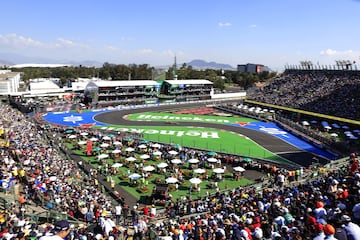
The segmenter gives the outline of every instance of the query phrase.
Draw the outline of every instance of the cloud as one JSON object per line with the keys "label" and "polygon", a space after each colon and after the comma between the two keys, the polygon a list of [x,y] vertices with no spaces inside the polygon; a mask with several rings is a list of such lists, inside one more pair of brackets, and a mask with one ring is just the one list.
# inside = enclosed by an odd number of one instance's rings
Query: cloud
{"label": "cloud", "polygon": [[3,34],[5,35],[0,34],[0,45],[5,45],[11,47],[30,47],[28,46],[39,47],[44,46],[44,43],[34,40],[34,39],[22,36],[17,36],[16,34],[12,33],[10,34]]}
{"label": "cloud", "polygon": [[[185,54],[178,50],[158,49],[146,48],[146,47],[134,49],[124,48],[120,45],[114,44],[110,44],[99,46],[96,45],[96,41],[87,42],[85,43],[72,40],[72,39],[59,36],[58,38],[50,40],[46,42],[23,36],[13,33],[9,34],[0,34],[0,52],[10,52],[22,55],[41,57],[47,57],[51,56],[52,59],[61,60],[62,62],[70,60],[74,61],[88,59],[100,61],[123,62],[143,62],[155,64],[163,64],[163,62],[172,62],[175,55],[177,56],[184,56]],[[130,41],[134,38],[123,38],[121,40]]]}
{"label": "cloud", "polygon": [[22,49],[27,48],[27,49],[31,48],[35,48],[37,49],[41,48],[46,49],[52,49],[67,48],[71,47],[72,48],[88,48],[90,47],[85,44],[77,43],[71,40],[66,39],[61,37],[55,40],[57,41],[53,42],[48,42],[48,43],[35,40],[29,37],[26,37],[12,33],[10,34],[0,34],[0,46],[19,49],[20,48]]}
{"label": "cloud", "polygon": [[219,22],[218,25],[220,27],[227,27],[231,26],[231,23],[227,22]]}
{"label": "cloud", "polygon": [[320,55],[327,56],[332,56],[349,57],[355,57],[359,55],[360,53],[360,51],[348,50],[340,51],[331,49],[327,49],[320,52]]}
{"label": "cloud", "polygon": [[321,55],[325,55],[329,56],[336,55],[338,52],[336,50],[328,49],[326,50],[324,50],[320,52]]}
{"label": "cloud", "polygon": [[121,49],[119,48],[114,46],[108,45],[110,46],[105,46],[106,49],[112,51],[117,51]]}
{"label": "cloud", "polygon": [[255,24],[253,24],[248,27],[252,28],[256,28],[258,26]]}
{"label": "cloud", "polygon": [[150,49],[141,49],[137,51],[138,53],[143,54],[153,54],[154,52],[154,50]]}

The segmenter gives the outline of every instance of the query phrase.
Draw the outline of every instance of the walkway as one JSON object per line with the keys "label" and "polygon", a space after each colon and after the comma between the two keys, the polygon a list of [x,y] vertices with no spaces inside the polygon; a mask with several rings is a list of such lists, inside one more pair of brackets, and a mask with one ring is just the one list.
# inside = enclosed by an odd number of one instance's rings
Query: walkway
{"label": "walkway", "polygon": [[[106,177],[102,175],[99,174],[96,178],[99,182],[99,186],[103,186],[105,191],[116,201],[121,204],[123,201],[131,207],[132,207],[137,204],[138,200],[137,198],[130,194],[123,188],[119,185],[115,184],[114,190],[113,188],[112,190],[110,182],[106,181]],[[71,151],[66,149],[62,149],[66,155],[70,157],[73,161],[75,161],[80,168],[90,177],[90,171],[93,167],[82,159],[79,155],[75,154]],[[78,163],[81,162],[81,165]]]}

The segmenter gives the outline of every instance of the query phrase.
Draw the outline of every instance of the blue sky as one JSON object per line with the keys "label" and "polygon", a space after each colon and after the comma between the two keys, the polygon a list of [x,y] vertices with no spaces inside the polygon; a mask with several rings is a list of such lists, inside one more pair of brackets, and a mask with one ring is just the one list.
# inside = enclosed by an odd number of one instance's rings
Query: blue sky
{"label": "blue sky", "polygon": [[41,0],[12,0],[1,2],[0,55],[2,61],[1,53],[15,53],[27,56],[55,59],[64,62],[90,60],[120,64],[141,64],[145,63],[155,66],[172,64],[176,54],[178,63],[182,63],[197,59],[229,64],[235,67],[237,64],[252,63],[264,64],[274,69],[282,67],[286,64],[297,64],[303,60],[310,60],[314,63],[327,64],[334,64],[336,60],[350,60],[360,63],[360,1],[352,0],[186,0],[179,1],[167,0]]}

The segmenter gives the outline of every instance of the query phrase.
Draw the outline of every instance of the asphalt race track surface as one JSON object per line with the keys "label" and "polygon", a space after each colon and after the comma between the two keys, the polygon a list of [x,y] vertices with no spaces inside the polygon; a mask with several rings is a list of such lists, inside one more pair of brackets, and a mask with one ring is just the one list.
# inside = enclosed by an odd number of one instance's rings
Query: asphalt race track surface
{"label": "asphalt race track surface", "polygon": [[[313,154],[302,149],[300,149],[278,138],[271,135],[250,129],[225,125],[209,123],[183,122],[177,122],[175,126],[188,126],[212,128],[241,134],[248,137],[266,149],[290,161],[302,166],[306,167],[314,163],[314,158],[316,157],[320,163],[326,163],[327,160]],[[151,111],[152,112],[159,112],[179,110],[190,108],[200,108],[209,105],[209,103],[186,103],[188,104],[169,105],[165,105],[153,107],[134,109],[115,111],[102,113],[95,116],[95,120],[101,122],[113,125],[132,126],[169,126],[169,124],[165,122],[145,121],[133,121],[125,119],[124,116],[131,114]]]}

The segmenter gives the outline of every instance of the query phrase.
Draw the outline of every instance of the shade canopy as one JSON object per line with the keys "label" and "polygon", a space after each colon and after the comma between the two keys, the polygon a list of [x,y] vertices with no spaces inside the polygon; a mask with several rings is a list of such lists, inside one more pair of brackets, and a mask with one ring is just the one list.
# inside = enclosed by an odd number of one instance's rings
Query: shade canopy
{"label": "shade canopy", "polygon": [[203,181],[199,178],[191,178],[189,181],[190,183],[195,184],[199,184]]}
{"label": "shade canopy", "polygon": [[218,160],[216,158],[210,157],[212,158],[208,158],[207,161],[211,163],[216,163]]}
{"label": "shade canopy", "polygon": [[179,159],[173,159],[172,158],[171,163],[175,164],[179,164],[183,162]]}
{"label": "shade canopy", "polygon": [[116,149],[111,152],[114,154],[121,153],[121,150],[120,149]]}
{"label": "shade canopy", "polygon": [[125,151],[130,152],[136,151],[135,150],[135,149],[131,147],[129,147],[125,149]]}
{"label": "shade canopy", "polygon": [[206,172],[206,170],[204,169],[199,168],[192,171],[196,172],[195,173],[201,174]]}
{"label": "shade canopy", "polygon": [[131,162],[134,161],[136,161],[136,158],[134,157],[129,157],[124,160]]}
{"label": "shade canopy", "polygon": [[226,171],[222,168],[216,168],[212,170],[214,171],[212,172],[219,174],[223,173]]}
{"label": "shade canopy", "polygon": [[142,159],[148,159],[151,157],[147,154],[144,154],[139,157]]}
{"label": "shade canopy", "polygon": [[242,167],[238,166],[233,168],[235,172],[236,171],[239,172],[243,172],[246,170]]}
{"label": "shade canopy", "polygon": [[143,171],[150,172],[155,170],[155,167],[150,165],[151,166],[146,166],[142,169],[145,170]]}
{"label": "shade canopy", "polygon": [[159,168],[164,168],[168,167],[168,164],[164,162],[160,163],[156,166]]}
{"label": "shade canopy", "polygon": [[134,173],[128,176],[129,178],[129,179],[133,180],[137,180],[137,179],[141,178],[141,175],[137,173]]}
{"label": "shade canopy", "polygon": [[178,182],[178,179],[177,179],[173,177],[168,177],[170,178],[166,178],[165,181],[165,182],[169,184]]}
{"label": "shade canopy", "polygon": [[109,158],[108,157],[110,156],[107,154],[101,154],[96,157],[100,160],[101,159]]}
{"label": "shade canopy", "polygon": [[124,165],[120,163],[115,163],[110,167],[115,168],[121,167]]}
{"label": "shade canopy", "polygon": [[189,159],[188,162],[192,164],[195,164],[200,162],[200,160],[193,158],[191,159]]}

